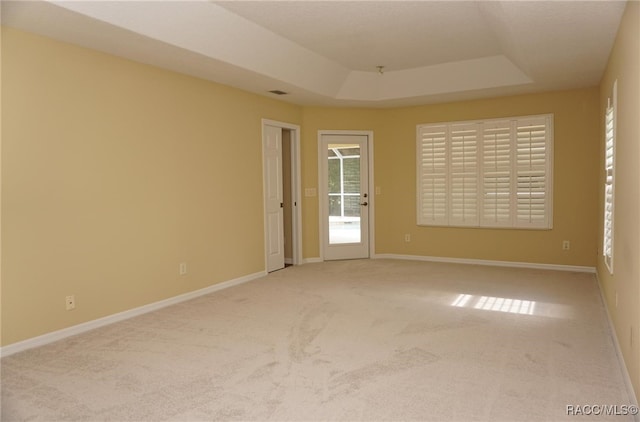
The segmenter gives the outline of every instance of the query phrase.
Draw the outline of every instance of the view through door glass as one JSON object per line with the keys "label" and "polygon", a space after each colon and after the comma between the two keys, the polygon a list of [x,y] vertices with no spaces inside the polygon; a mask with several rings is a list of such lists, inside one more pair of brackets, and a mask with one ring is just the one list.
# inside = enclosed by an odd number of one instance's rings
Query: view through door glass
{"label": "view through door glass", "polygon": [[361,228],[360,181],[360,147],[356,144],[328,144],[328,186],[329,228],[329,244],[338,244],[361,243]]}

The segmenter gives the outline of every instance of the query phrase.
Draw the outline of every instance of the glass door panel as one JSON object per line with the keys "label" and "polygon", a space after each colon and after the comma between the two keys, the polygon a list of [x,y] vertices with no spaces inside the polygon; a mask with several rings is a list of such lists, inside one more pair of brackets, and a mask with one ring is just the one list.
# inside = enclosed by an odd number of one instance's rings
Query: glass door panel
{"label": "glass door panel", "polygon": [[327,152],[328,162],[328,199],[329,231],[329,244],[361,243],[361,204],[360,199],[361,195],[360,146],[351,144],[329,144]]}
{"label": "glass door panel", "polygon": [[368,171],[368,134],[322,134],[319,150],[319,165],[320,171],[322,234],[323,260],[341,259],[369,258],[369,224]]}

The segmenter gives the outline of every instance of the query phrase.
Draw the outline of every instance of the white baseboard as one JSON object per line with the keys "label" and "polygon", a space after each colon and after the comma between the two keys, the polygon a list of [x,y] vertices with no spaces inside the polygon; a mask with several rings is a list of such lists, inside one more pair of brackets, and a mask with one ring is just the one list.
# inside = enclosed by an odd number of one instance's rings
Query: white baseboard
{"label": "white baseboard", "polygon": [[303,264],[314,263],[318,263],[323,262],[322,258],[318,257],[314,257],[312,258],[304,258],[303,260]]}
{"label": "white baseboard", "polygon": [[396,259],[413,260],[431,262],[467,264],[493,266],[537,269],[578,272],[596,273],[595,267],[575,266],[552,264],[546,264],[522,262],[484,260],[440,257],[409,255],[388,254],[377,254],[372,258],[377,259]]}
{"label": "white baseboard", "polygon": [[[622,370],[622,374],[630,400],[630,405],[638,406],[637,398],[624,358],[610,312],[600,279],[596,271],[596,277],[601,300],[604,307],[608,322],[609,329],[620,366]],[[640,415],[634,415],[634,421],[640,421]]]}
{"label": "white baseboard", "polygon": [[256,273],[212,285],[205,288],[179,295],[163,300],[104,317],[52,332],[39,336],[15,343],[0,348],[0,356],[4,357],[29,349],[41,346],[94,329],[127,319],[147,313],[217,291],[248,282],[267,275],[266,271],[261,271]]}

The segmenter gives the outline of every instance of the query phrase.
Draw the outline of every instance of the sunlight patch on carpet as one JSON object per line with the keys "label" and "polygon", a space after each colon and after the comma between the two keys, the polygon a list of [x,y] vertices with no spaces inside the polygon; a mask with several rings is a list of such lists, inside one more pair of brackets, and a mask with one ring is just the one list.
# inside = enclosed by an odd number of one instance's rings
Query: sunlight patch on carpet
{"label": "sunlight patch on carpet", "polygon": [[535,301],[507,298],[488,296],[481,296],[475,302],[471,301],[476,297],[468,294],[459,294],[450,306],[459,307],[465,307],[470,306],[470,303],[476,303],[473,305],[473,309],[503,312],[526,315],[534,315],[536,305]]}

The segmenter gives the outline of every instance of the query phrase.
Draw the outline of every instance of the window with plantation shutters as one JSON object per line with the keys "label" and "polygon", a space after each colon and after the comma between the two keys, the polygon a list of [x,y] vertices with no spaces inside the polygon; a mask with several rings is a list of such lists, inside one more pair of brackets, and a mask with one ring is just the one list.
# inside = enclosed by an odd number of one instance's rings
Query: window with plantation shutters
{"label": "window with plantation shutters", "polygon": [[614,177],[615,155],[615,131],[616,107],[617,81],[615,81],[613,91],[613,101],[609,98],[605,116],[605,175],[604,198],[604,217],[603,254],[605,263],[610,273],[613,274],[613,228],[614,206]]}
{"label": "window with plantation shutters", "polygon": [[543,115],[479,121],[456,122],[422,125],[417,127],[418,185],[418,225],[476,227],[548,229],[552,228],[552,175],[553,115]]}
{"label": "window with plantation shutters", "polygon": [[449,225],[464,226],[478,226],[478,220],[478,131],[477,124],[454,124],[450,126],[449,139],[449,164],[448,168],[449,190]]}
{"label": "window with plantation shutters", "polygon": [[512,199],[513,195],[511,181],[513,172],[512,165],[513,161],[512,157],[513,151],[511,144],[511,135],[514,131],[512,122],[506,121],[485,123],[482,138],[482,159],[483,163],[482,182],[482,226],[512,227]]}
{"label": "window with plantation shutters", "polygon": [[547,131],[545,118],[518,119],[516,126],[516,227],[547,227],[547,219],[549,215],[546,205],[548,201],[547,194]]}
{"label": "window with plantation shutters", "polygon": [[418,156],[420,170],[419,191],[419,196],[422,200],[418,202],[419,224],[432,225],[448,225],[447,186],[447,147],[446,142],[448,131],[446,126],[433,125],[418,130],[419,145]]}

